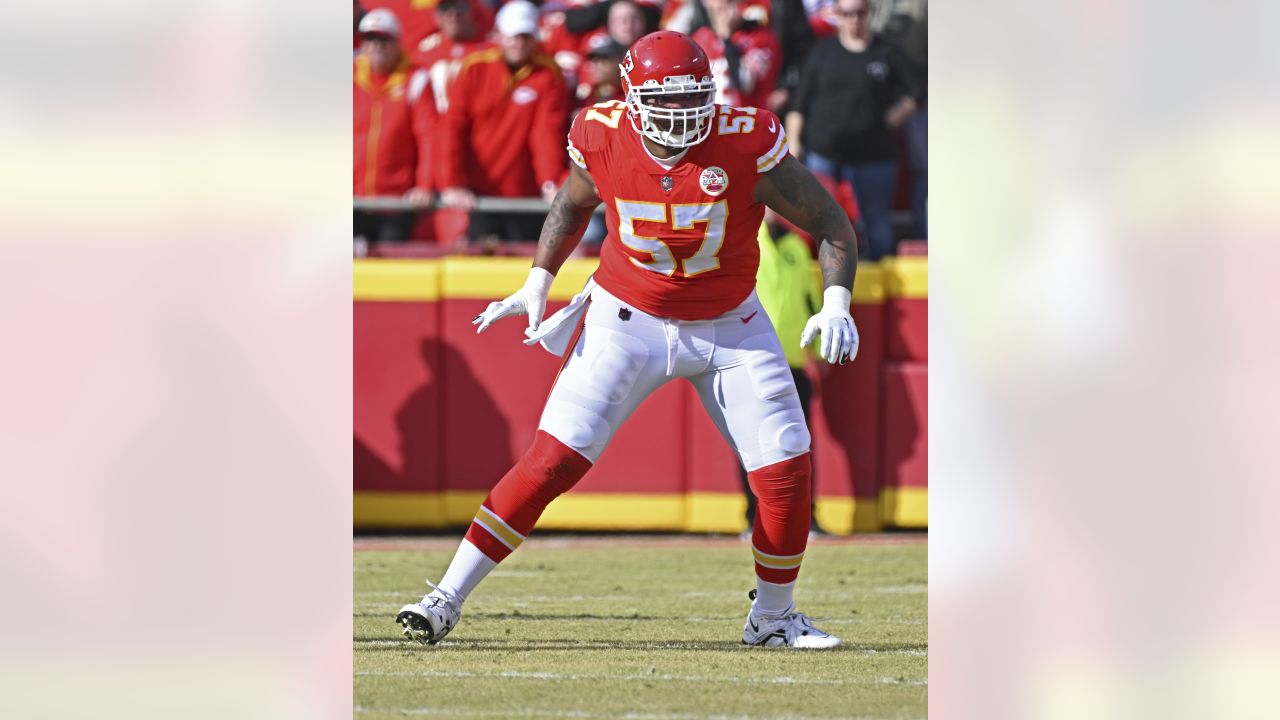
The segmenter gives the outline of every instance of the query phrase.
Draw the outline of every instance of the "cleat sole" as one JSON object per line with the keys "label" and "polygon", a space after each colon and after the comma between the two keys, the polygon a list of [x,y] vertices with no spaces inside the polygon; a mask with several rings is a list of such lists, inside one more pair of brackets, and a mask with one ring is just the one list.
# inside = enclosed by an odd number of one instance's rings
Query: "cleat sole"
{"label": "cleat sole", "polygon": [[414,613],[405,611],[398,614],[396,620],[404,627],[403,634],[410,640],[424,645],[437,643],[429,623],[425,619]]}

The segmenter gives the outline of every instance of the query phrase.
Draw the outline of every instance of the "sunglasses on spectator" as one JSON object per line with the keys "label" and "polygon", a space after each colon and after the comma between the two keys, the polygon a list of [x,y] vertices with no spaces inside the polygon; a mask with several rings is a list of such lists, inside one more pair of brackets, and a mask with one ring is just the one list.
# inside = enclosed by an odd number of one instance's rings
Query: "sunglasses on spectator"
{"label": "sunglasses on spectator", "polygon": [[865,9],[857,10],[848,11],[838,10],[834,13],[841,17],[851,18],[852,17],[864,17],[869,15],[869,10]]}

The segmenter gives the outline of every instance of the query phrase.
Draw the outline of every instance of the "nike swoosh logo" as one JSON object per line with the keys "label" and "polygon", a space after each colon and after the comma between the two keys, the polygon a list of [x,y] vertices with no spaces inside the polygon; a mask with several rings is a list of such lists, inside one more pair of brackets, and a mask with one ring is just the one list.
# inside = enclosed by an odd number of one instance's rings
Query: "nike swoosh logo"
{"label": "nike swoosh logo", "polygon": [[755,311],[744,318],[739,319],[746,325],[759,311]]}
{"label": "nike swoosh logo", "polygon": [[753,632],[758,632],[759,629],[757,624],[752,620],[749,620],[749,623]]}
{"label": "nike swoosh logo", "polygon": [[776,128],[775,120],[772,117],[770,120],[770,125],[769,129],[770,133],[774,132]]}

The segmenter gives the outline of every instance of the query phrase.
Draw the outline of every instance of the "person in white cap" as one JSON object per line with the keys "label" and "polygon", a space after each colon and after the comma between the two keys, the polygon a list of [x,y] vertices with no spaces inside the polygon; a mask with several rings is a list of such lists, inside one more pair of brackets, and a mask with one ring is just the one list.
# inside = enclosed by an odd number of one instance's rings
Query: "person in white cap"
{"label": "person in white cap", "polygon": [[[435,111],[425,70],[415,70],[400,47],[401,27],[395,15],[384,7],[369,12],[360,20],[361,46],[353,65],[354,105],[354,196],[402,195],[418,206],[426,206],[431,199],[429,148],[431,120]],[[354,235],[364,237],[368,241],[403,241],[409,239],[414,219],[413,213],[388,213],[354,212]]]}
{"label": "person in white cap", "polygon": [[[568,172],[563,137],[569,114],[569,91],[557,65],[538,45],[539,11],[531,2],[516,0],[501,7],[495,22],[499,45],[468,54],[449,89],[449,100],[440,138],[443,148],[440,172],[441,197],[448,206],[472,210],[476,195],[506,197],[541,197],[549,202]],[[545,215],[541,213],[472,214],[469,233],[471,240],[536,240]]]}

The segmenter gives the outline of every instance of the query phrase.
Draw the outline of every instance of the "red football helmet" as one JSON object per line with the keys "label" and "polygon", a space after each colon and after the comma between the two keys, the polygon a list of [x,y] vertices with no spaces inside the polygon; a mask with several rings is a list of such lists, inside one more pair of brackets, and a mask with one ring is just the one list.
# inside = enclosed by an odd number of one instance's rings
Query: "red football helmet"
{"label": "red football helmet", "polygon": [[626,54],[620,67],[622,86],[632,126],[639,133],[655,142],[668,147],[688,147],[701,142],[709,136],[713,126],[715,86],[708,59],[703,49],[687,36],[673,31],[656,31],[637,40]]}

